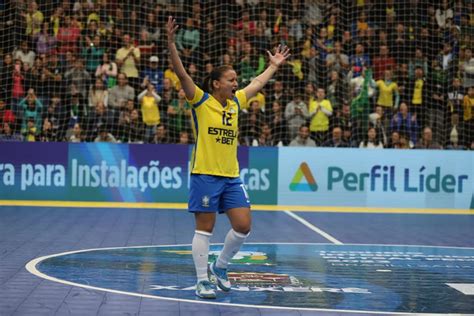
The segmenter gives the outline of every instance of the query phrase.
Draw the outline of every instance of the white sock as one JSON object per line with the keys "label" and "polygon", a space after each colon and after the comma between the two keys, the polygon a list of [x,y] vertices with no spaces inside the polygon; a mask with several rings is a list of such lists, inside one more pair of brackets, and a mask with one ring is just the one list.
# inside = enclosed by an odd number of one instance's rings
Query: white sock
{"label": "white sock", "polygon": [[240,249],[245,240],[249,234],[244,234],[237,232],[231,229],[226,236],[223,249],[217,259],[216,265],[218,268],[222,268],[227,269],[228,264],[231,259],[235,256]]}
{"label": "white sock", "polygon": [[208,265],[209,245],[210,241],[209,241],[212,234],[204,231],[200,231],[196,230],[192,242],[192,254],[196,271],[197,279],[198,282],[208,280],[208,275],[207,271]]}

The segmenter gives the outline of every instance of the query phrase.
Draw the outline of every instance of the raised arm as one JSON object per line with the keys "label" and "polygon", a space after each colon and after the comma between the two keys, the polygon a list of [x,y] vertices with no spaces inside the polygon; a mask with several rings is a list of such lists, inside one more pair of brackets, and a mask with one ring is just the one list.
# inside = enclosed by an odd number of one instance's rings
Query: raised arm
{"label": "raised arm", "polygon": [[171,16],[169,16],[167,24],[168,47],[171,60],[175,72],[179,79],[186,96],[189,99],[193,99],[195,92],[195,85],[192,79],[186,71],[179,56],[178,50],[177,50],[175,42],[175,35],[178,28],[179,27],[176,23],[175,19]]}
{"label": "raised arm", "polygon": [[270,51],[267,51],[270,60],[270,64],[265,71],[251,81],[249,85],[248,85],[243,89],[246,95],[247,99],[248,99],[256,95],[265,85],[271,78],[278,69],[280,65],[282,65],[290,55],[288,46],[279,45],[276,49],[275,53],[273,56]]}

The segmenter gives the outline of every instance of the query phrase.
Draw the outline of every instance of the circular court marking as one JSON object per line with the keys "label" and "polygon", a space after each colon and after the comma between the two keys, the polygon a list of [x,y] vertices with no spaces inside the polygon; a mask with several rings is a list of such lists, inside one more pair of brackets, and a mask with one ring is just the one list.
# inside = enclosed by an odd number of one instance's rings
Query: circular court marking
{"label": "circular court marking", "polygon": [[[90,249],[57,254],[34,259],[26,265],[28,271],[40,277],[53,281],[85,288],[143,297],[190,302],[244,307],[343,312],[361,312],[386,314],[411,313],[474,313],[474,248],[415,246],[307,244],[256,243],[245,244],[230,264],[229,275],[234,288],[228,294],[219,290],[217,300],[201,300],[194,295],[195,275],[190,245],[151,246]],[[212,244],[210,260],[214,260],[222,246]]]}

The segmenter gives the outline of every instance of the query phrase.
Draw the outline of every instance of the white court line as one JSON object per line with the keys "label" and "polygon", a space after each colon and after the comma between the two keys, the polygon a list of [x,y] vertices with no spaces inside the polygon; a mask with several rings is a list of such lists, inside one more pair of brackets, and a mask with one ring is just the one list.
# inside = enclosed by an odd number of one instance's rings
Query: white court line
{"label": "white court line", "polygon": [[307,227],[320,235],[333,243],[337,245],[343,245],[343,243],[329,234],[310,223],[303,218],[297,215],[292,212],[287,210],[283,212],[298,221]]}

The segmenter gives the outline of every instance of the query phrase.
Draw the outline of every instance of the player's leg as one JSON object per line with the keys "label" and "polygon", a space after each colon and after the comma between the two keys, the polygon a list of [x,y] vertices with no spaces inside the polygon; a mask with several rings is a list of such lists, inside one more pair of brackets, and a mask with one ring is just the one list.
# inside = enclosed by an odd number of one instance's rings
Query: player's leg
{"label": "player's leg", "polygon": [[196,291],[196,295],[203,298],[216,298],[215,288],[209,281],[207,272],[208,268],[209,245],[216,219],[216,213],[219,207],[220,195],[224,186],[214,179],[215,177],[199,175],[192,175],[191,179],[189,205],[189,211],[194,213],[196,226],[195,232],[192,243],[192,254],[196,271],[197,280]]}
{"label": "player's leg", "polygon": [[240,249],[250,232],[251,226],[251,219],[250,202],[245,188],[239,178],[238,180],[232,181],[223,194],[221,208],[227,210],[226,212],[232,227],[227,234],[225,239],[224,246],[216,261],[210,265],[210,271],[216,279],[218,286],[225,291],[230,291],[231,285],[227,276],[227,268],[230,261]]}

